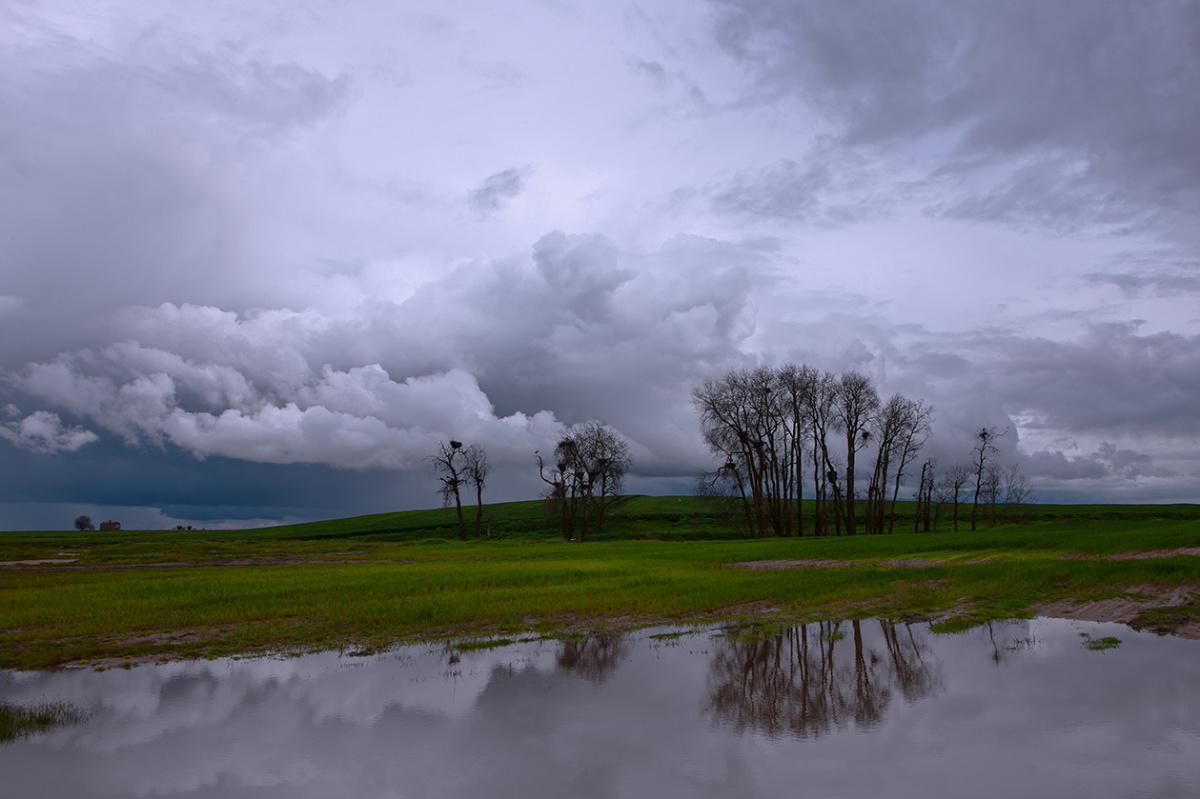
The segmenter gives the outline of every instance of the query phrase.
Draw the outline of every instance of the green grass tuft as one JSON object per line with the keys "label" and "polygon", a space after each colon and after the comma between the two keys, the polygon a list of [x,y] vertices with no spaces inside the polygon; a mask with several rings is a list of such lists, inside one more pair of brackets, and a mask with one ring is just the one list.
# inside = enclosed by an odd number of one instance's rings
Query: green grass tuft
{"label": "green grass tuft", "polygon": [[1113,636],[1107,636],[1100,638],[1093,638],[1085,634],[1083,643],[1084,647],[1090,651],[1104,651],[1117,648],[1121,645],[1121,640]]}
{"label": "green grass tuft", "polygon": [[44,733],[58,727],[79,723],[86,718],[86,714],[74,706],[64,703],[45,703],[30,707],[0,704],[0,743],[8,743],[18,739]]}

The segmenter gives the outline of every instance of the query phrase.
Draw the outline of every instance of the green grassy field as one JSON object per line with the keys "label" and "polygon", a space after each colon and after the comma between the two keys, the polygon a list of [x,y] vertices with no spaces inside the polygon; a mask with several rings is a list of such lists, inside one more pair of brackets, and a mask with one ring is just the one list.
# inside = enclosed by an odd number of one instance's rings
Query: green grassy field
{"label": "green grassy field", "polygon": [[[600,628],[758,618],[809,619],[879,615],[952,617],[960,623],[1027,614],[1044,601],[1120,596],[1129,589],[1200,587],[1200,558],[1165,551],[1200,546],[1200,506],[1056,506],[1039,508],[1033,521],[984,529],[876,536],[744,540],[715,502],[689,497],[630,497],[613,509],[605,531],[586,543],[563,542],[539,502],[491,504],[492,539],[457,541],[453,512],[441,510],[404,512],[246,531],[0,534],[0,614],[0,668],[41,668],[73,663],[113,664],[132,660],[335,648],[372,649],[415,638],[452,638],[533,631],[549,634]],[[749,570],[729,564],[777,559],[824,561],[819,567]],[[1112,560],[1115,553],[1159,551],[1157,558]],[[1195,619],[1192,605],[1171,612],[1179,624]],[[70,564],[12,565],[12,560],[74,560]]]}

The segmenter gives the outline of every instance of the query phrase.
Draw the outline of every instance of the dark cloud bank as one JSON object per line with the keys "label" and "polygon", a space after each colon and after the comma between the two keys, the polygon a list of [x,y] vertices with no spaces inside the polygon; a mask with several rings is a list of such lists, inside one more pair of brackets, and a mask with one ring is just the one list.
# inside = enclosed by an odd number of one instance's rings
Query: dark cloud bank
{"label": "dark cloud bank", "polygon": [[[622,57],[652,77],[639,104],[668,103],[667,73],[700,87],[709,61],[739,78],[707,93],[729,99],[699,121],[664,116],[657,134],[683,148],[693,125],[729,136],[731,149],[754,153],[763,113],[802,113],[812,138],[661,180],[648,162],[617,170],[623,140],[592,141],[569,120],[593,99],[537,95],[537,80],[508,90],[546,100],[530,130],[562,128],[661,212],[606,198],[611,189],[582,166],[567,167],[556,137],[528,157],[519,145],[472,139],[482,167],[415,189],[336,178],[342,138],[366,125],[379,74],[350,58],[305,57],[304,36],[284,51],[167,34],[126,8],[112,13],[145,26],[145,36],[105,46],[35,4],[8,11],[0,101],[0,527],[59,526],[79,508],[150,524],[255,522],[425,505],[435,496],[425,457],[448,435],[486,445],[496,466],[495,498],[533,496],[532,450],[550,448],[564,425],[599,417],[631,441],[635,491],[687,491],[707,460],[688,398],[692,385],[730,368],[791,360],[868,372],[883,388],[923,397],[935,406],[934,454],[947,463],[964,458],[972,428],[991,423],[1007,429],[1005,458],[1022,461],[1047,500],[1200,500],[1200,271],[1200,240],[1192,227],[1200,206],[1200,12],[1185,3],[718,3],[693,19],[690,62],[674,47]],[[926,267],[980,317],[969,325],[914,311],[874,230],[908,217],[952,237],[987,229],[1050,249],[1011,252],[1041,262],[1067,239],[1089,241],[1088,257],[1055,265],[1056,296],[1012,287],[1004,303],[979,301],[983,279],[958,259],[932,256]],[[850,286],[818,281],[811,263],[827,238],[858,230],[878,269]],[[428,124],[424,105],[382,105],[401,128]],[[432,150],[450,169],[465,147],[450,124]],[[558,199],[569,197],[595,217],[558,213]],[[488,237],[509,221],[519,243]],[[633,232],[653,222],[650,244]],[[521,94],[511,113],[530,114]]]}

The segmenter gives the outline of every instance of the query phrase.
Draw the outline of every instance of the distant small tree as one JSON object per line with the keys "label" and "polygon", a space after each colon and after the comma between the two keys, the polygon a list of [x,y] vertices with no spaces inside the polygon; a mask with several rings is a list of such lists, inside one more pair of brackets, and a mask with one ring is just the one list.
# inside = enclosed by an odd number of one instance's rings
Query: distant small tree
{"label": "distant small tree", "polygon": [[90,516],[84,515],[79,515],[74,521],[74,526],[77,531],[89,531],[94,529],[94,525]]}
{"label": "distant small tree", "polygon": [[1002,474],[998,467],[993,464],[988,466],[985,472],[982,484],[982,493],[989,510],[990,525],[994,527],[998,522],[999,505],[1002,495]]}
{"label": "distant small tree", "polygon": [[1004,469],[1001,476],[1003,484],[1003,502],[1007,506],[1009,515],[1016,517],[1020,515],[1022,507],[1029,504],[1032,499],[1032,489],[1030,484],[1019,464],[1013,463]]}
{"label": "distant small tree", "polygon": [[958,532],[959,512],[963,489],[971,478],[970,468],[962,464],[956,464],[946,473],[942,479],[944,493],[952,506],[953,530]]}
{"label": "distant small tree", "polygon": [[460,489],[467,480],[464,470],[464,462],[463,443],[452,440],[447,443],[439,443],[439,453],[431,457],[442,484],[440,490],[444,505],[448,507],[452,498],[456,507],[460,539],[466,539],[466,531],[461,499]]}
{"label": "distant small tree", "polygon": [[925,459],[922,464],[918,486],[914,494],[915,506],[913,531],[917,532],[922,529],[927,532],[931,530],[933,496],[936,479],[936,460],[931,457]]}
{"label": "distant small tree", "polygon": [[464,450],[464,471],[467,481],[475,488],[476,501],[475,536],[480,537],[482,532],[483,494],[490,468],[486,451],[483,447],[473,444]]}

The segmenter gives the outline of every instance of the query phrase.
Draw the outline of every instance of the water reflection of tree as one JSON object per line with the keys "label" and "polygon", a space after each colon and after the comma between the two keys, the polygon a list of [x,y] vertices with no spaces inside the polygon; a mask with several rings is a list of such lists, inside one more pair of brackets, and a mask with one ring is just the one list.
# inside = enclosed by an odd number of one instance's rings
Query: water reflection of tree
{"label": "water reflection of tree", "polygon": [[937,688],[939,665],[933,659],[923,636],[909,626],[880,621],[880,640],[866,641],[863,621],[845,623],[830,622],[792,627],[774,636],[720,639],[710,665],[710,686],[706,709],[715,719],[739,729],[755,729],[769,734],[792,733],[811,737],[852,721],[862,729],[880,721],[895,691],[909,701],[931,694]]}
{"label": "water reflection of tree", "polygon": [[1012,620],[1004,622],[986,622],[984,626],[990,643],[992,661],[997,666],[1001,665],[1007,658],[1009,654],[1033,648],[1037,643],[1027,620]]}
{"label": "water reflection of tree", "polygon": [[557,659],[558,668],[570,671],[598,683],[603,681],[625,657],[627,647],[624,636],[617,634],[603,634],[561,641]]}

